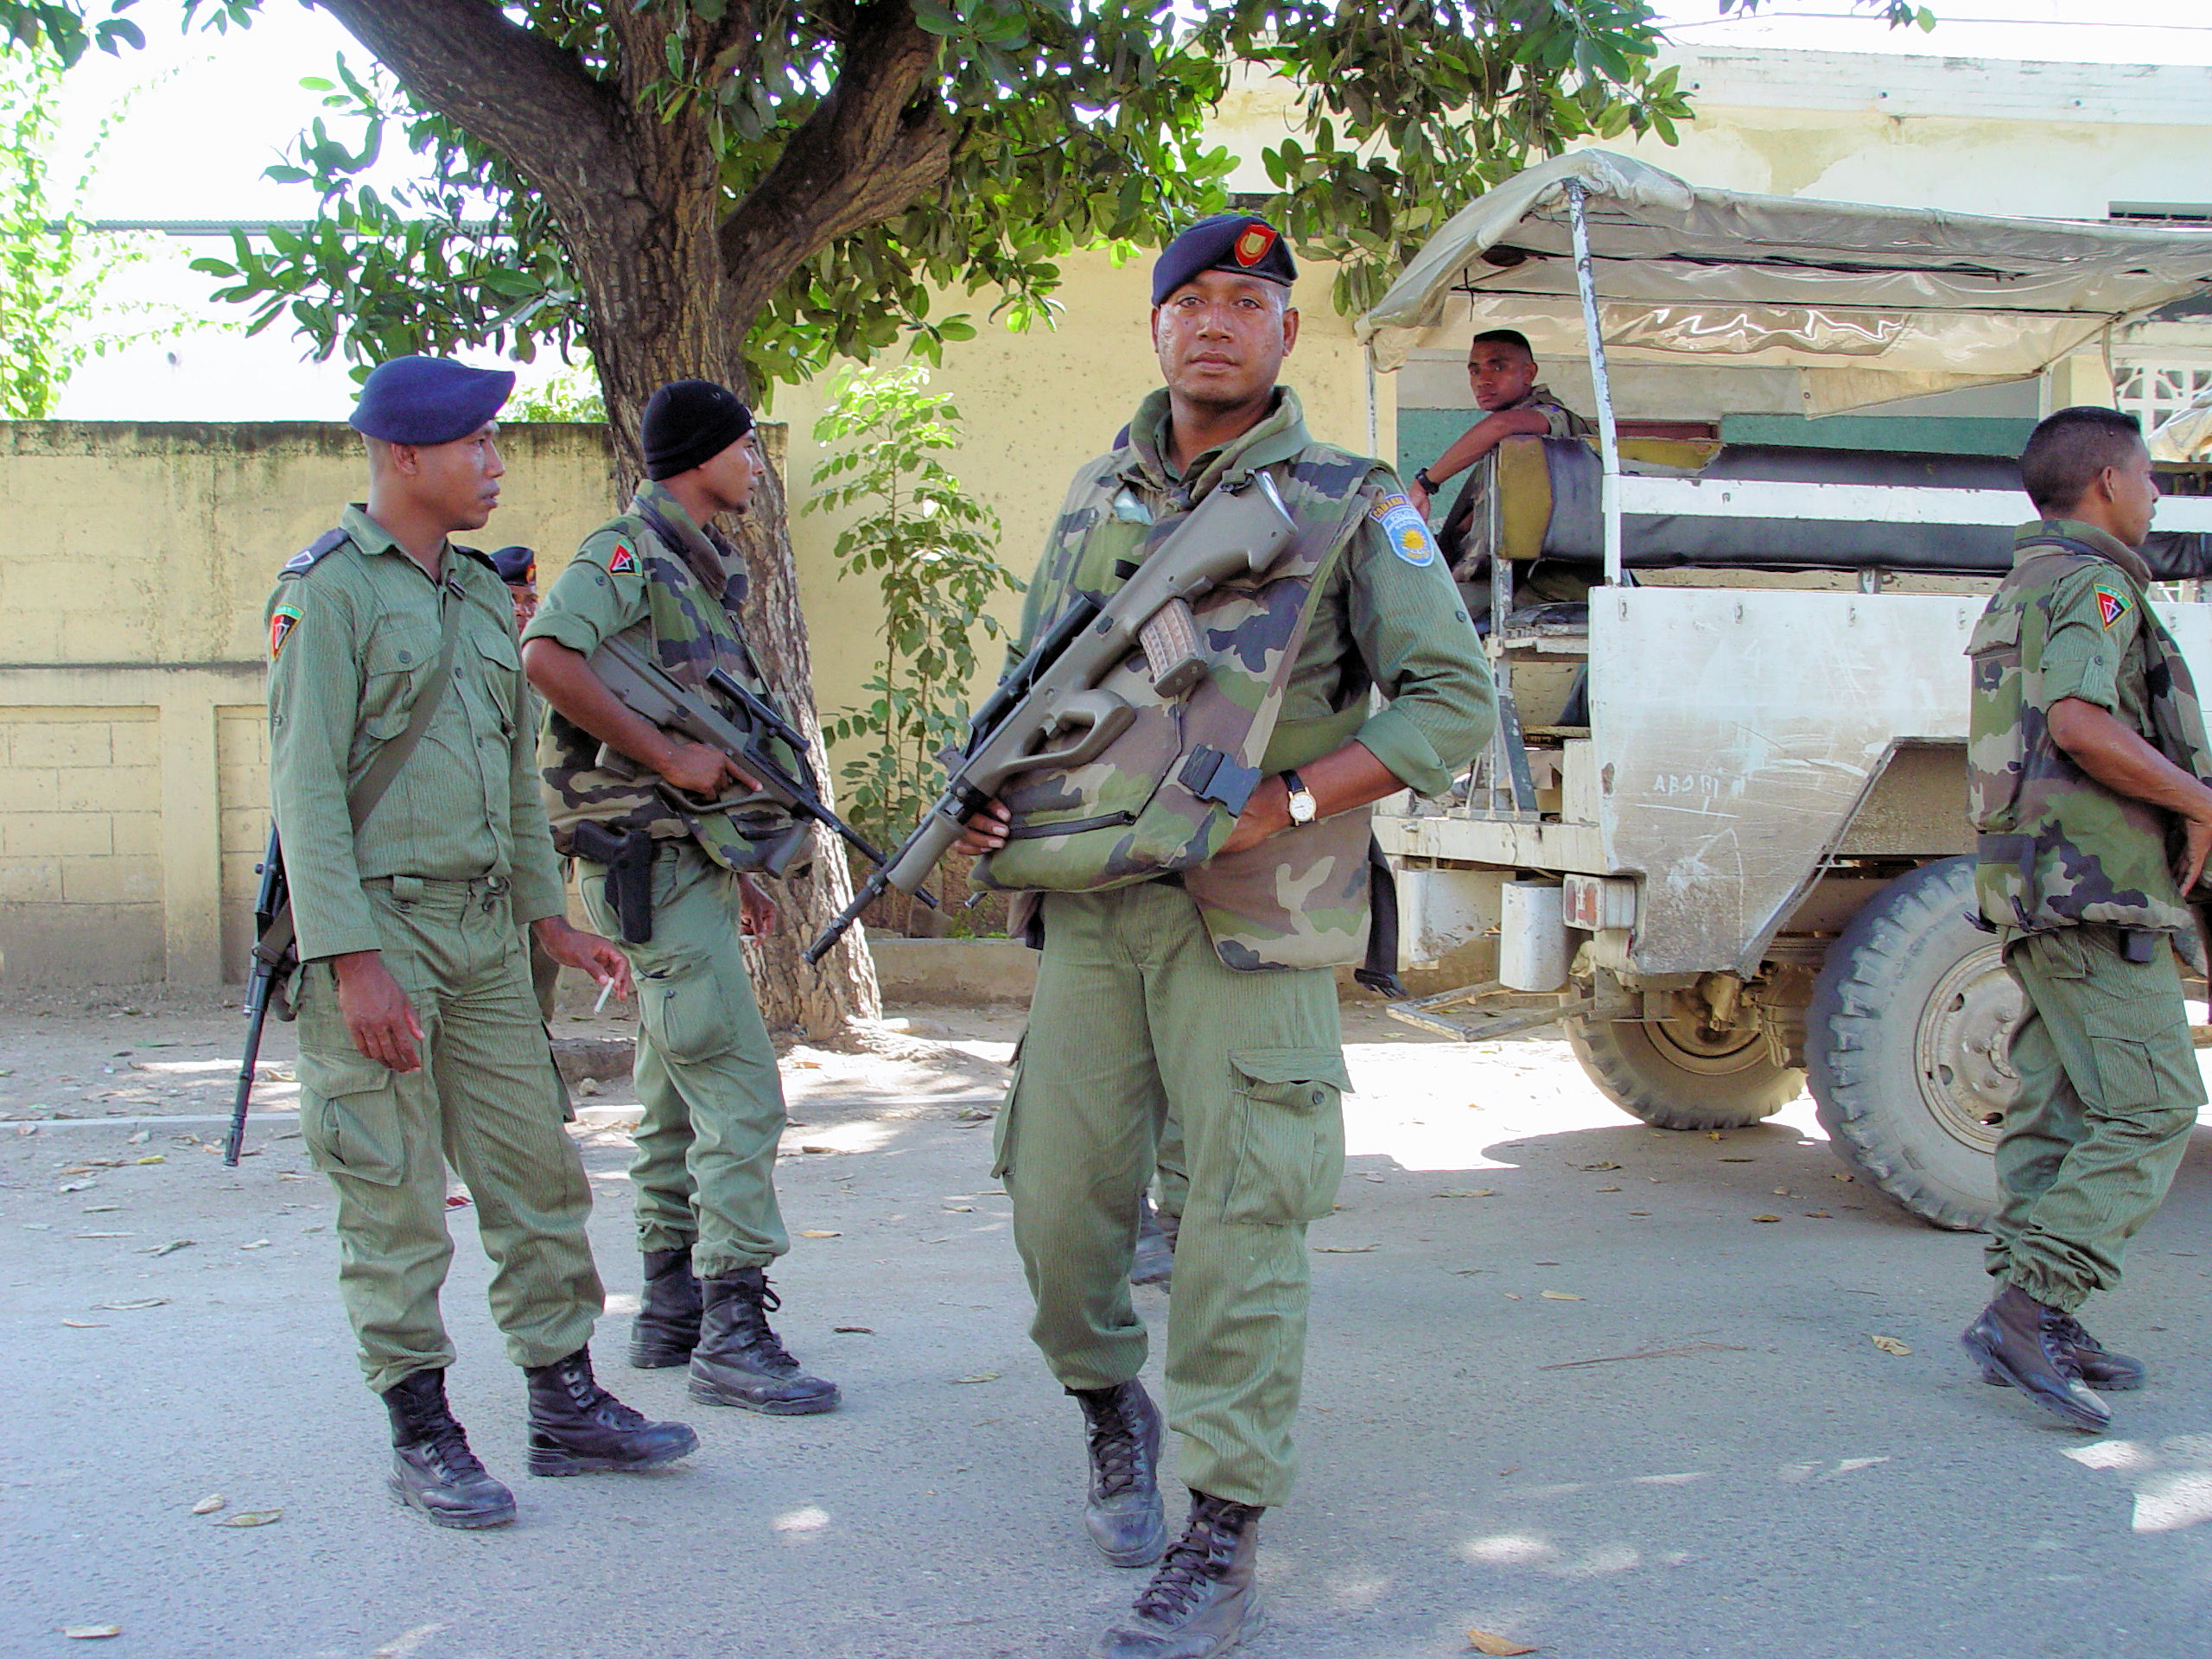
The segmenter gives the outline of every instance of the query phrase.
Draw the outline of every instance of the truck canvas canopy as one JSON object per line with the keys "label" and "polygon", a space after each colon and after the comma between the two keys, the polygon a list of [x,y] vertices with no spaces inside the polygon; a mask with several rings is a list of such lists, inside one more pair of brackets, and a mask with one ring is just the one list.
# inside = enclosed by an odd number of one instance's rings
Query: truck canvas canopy
{"label": "truck canvas canopy", "polygon": [[1805,414],[1824,415],[1948,390],[2028,378],[2122,324],[2212,283],[2212,231],[2001,218],[1748,194],[1696,186],[1632,157],[1590,149],[1517,173],[1451,218],[1356,328],[1378,371],[1395,371],[1417,346],[1443,345],[1491,326],[1520,327],[1541,353],[1581,351],[1586,330],[1573,245],[1579,194],[1604,348],[1637,359],[1681,355],[1799,371]]}

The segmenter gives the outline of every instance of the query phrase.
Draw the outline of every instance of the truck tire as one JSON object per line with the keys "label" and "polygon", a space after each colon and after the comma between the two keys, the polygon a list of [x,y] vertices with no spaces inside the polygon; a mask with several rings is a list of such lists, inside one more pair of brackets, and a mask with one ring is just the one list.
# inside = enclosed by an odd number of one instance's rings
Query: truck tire
{"label": "truck tire", "polygon": [[2022,1007],[2017,988],[2004,971],[1996,939],[1972,923],[1974,859],[1962,856],[1934,861],[1891,882],[1860,910],[1827,954],[1808,1015],[1807,1065],[1820,1121],[1844,1162],[1905,1209],[1938,1227],[1967,1231],[1985,1228],[1997,1199],[1993,1151],[2018,1080],[2009,1066],[2009,1041]]}
{"label": "truck tire", "polygon": [[1805,1086],[1803,1071],[1776,1064],[1764,1033],[1749,1024],[1714,1037],[1688,1015],[1663,1020],[1568,1022],[1566,1030],[1570,1046],[1586,1073],[1605,1096],[1623,1109],[1655,1128],[1678,1130],[1712,1130],[1744,1127],[1764,1120],[1798,1096]]}

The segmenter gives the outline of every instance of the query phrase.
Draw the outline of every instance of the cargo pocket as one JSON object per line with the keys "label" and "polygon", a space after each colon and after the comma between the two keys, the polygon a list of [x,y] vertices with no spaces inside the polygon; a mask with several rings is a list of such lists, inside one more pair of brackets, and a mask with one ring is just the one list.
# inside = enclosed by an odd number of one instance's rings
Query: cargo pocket
{"label": "cargo pocket", "polygon": [[736,1046],[740,1036],[726,996],[721,992],[709,957],[702,952],[667,957],[657,967],[637,976],[641,1023],[665,1058],[679,1064],[698,1063],[719,1056]]}
{"label": "cargo pocket", "polygon": [[2107,1112],[2141,1112],[2159,1107],[2181,1110],[2203,1105],[2206,1098],[2201,1074],[2192,1063],[2185,1077],[2169,1065],[2162,1073],[2152,1041],[2137,1023],[2122,1015],[2091,1014],[2084,1022],[2098,1084],[2098,1106]]}
{"label": "cargo pocket", "polygon": [[341,1173],[378,1185],[398,1185],[404,1175],[404,1148],[396,1075],[382,1063],[360,1055],[319,1055],[302,1051],[300,1056],[302,1134],[315,1168],[327,1173]]}
{"label": "cargo pocket", "polygon": [[1027,1032],[1026,1027],[1014,1049],[1009,1062],[1009,1077],[1006,1094],[994,1122],[992,1178],[1003,1181],[1014,1165],[1014,1123]]}
{"label": "cargo pocket", "polygon": [[1275,1048],[1238,1051],[1230,1056],[1234,1094],[1235,1160],[1224,1216],[1228,1222],[1281,1224],[1313,1221],[1331,1213],[1342,1172],[1344,1144],[1340,1096],[1350,1086],[1340,1052],[1325,1049]]}

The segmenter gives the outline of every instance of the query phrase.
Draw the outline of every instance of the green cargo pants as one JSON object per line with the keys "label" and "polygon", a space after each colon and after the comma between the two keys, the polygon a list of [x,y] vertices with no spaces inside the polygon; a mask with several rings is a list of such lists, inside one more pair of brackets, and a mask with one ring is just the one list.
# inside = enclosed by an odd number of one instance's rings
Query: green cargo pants
{"label": "green cargo pants", "polygon": [[[632,1077],[644,1109],[632,1170],[641,1251],[692,1249],[694,1271],[702,1276],[765,1265],[790,1249],[773,1185],[774,1159],[786,1119],[776,1057],[746,969],[738,878],[685,839],[658,846],[652,870],[652,938],[645,944],[622,944],[638,983],[640,1024]],[[620,941],[620,922],[609,899],[605,867],[579,859],[580,887],[596,929]]]}
{"label": "green cargo pants", "polygon": [[302,1135],[314,1163],[337,1191],[341,1291],[370,1387],[379,1394],[415,1371],[448,1367],[455,1356],[441,1317],[438,1297],[454,1253],[444,1208],[449,1162],[468,1185],[481,1241],[498,1268],[488,1291],[492,1310],[516,1365],[546,1365],[586,1345],[604,1300],[584,1231],[591,1198],[578,1152],[563,1129],[564,1105],[503,883],[429,881],[403,876],[368,884],[386,966],[410,1001],[425,1034],[420,1070],[400,1075],[357,1051],[338,1008],[334,971],[327,960],[307,963],[301,978],[298,1020]]}
{"label": "green cargo pants", "polygon": [[2021,1084],[1996,1154],[2001,1198],[1986,1252],[1987,1269],[2047,1304],[2072,1312],[2094,1291],[2117,1286],[2126,1243],[2155,1212],[2179,1166],[2205,1092],[2190,1039],[2176,957],[2163,941],[2147,963],[2125,961],[2116,929],[2088,925],[2017,937],[2006,945],[2005,966],[2026,997],[2027,1011],[2012,1041],[2011,1061]]}
{"label": "green cargo pants", "polygon": [[1333,976],[1326,970],[1238,974],[1220,964],[1191,899],[1179,887],[1155,882],[1097,893],[1047,895],[1043,905],[1045,941],[1031,1016],[998,1126],[996,1168],[1012,1200],[1014,1235],[1037,1307],[1031,1333],[1058,1379],[1068,1388],[1107,1388],[1136,1376],[1147,1358],[1147,1330],[1135,1313],[1128,1282],[1140,1192],[1155,1172],[1158,1143],[1171,1103],[1182,1122],[1187,1179],[1168,1315],[1165,1406],[1180,1442],[1179,1474],[1191,1487],[1220,1497],[1273,1507],[1286,1500],[1296,1474],[1291,1430],[1300,1392],[1309,1294],[1306,1224],[1331,1211],[1342,1170],[1344,1068]]}

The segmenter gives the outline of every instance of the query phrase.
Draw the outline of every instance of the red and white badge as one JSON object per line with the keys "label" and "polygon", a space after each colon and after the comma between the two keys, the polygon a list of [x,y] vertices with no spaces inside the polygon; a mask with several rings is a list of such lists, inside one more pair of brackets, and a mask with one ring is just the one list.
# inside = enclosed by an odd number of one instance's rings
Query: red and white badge
{"label": "red and white badge", "polygon": [[1256,265],[1265,257],[1276,239],[1278,234],[1272,227],[1254,224],[1239,235],[1233,247],[1234,255],[1239,264],[1249,268]]}

